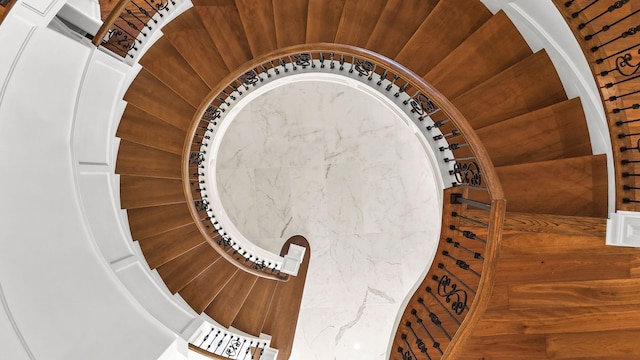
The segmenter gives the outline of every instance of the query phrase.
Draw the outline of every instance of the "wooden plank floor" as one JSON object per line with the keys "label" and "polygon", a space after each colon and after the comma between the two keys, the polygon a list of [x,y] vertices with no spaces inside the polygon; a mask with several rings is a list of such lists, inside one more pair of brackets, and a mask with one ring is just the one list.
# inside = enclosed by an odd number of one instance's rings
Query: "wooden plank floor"
{"label": "wooden plank floor", "polygon": [[[471,338],[466,344],[463,359],[640,359],[640,348],[636,338],[640,333],[640,249],[605,246],[604,236],[596,231],[585,231],[581,234],[565,233],[563,222],[568,220],[567,227],[571,227],[573,217],[547,218],[530,231],[507,230],[504,235],[498,273],[490,307],[474,329]],[[515,225],[521,228],[527,222],[525,214],[516,214],[516,220],[506,220],[507,227]],[[582,218],[594,225],[605,220]]]}

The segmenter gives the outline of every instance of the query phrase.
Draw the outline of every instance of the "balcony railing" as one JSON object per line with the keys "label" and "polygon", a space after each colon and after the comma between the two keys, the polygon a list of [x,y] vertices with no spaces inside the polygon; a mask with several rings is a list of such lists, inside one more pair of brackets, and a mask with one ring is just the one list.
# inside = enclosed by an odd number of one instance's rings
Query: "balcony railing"
{"label": "balcony railing", "polygon": [[616,210],[640,211],[640,183],[638,179],[640,175],[640,71],[640,8],[635,2],[627,0],[553,0],[573,31],[584,52],[600,91],[610,130],[615,170],[616,194]]}
{"label": "balcony railing", "polygon": [[133,58],[144,42],[159,25],[162,20],[177,6],[175,0],[120,0],[113,8],[103,20],[103,25],[97,33],[93,40],[94,45],[103,47],[123,58]]}
{"label": "balcony railing", "polygon": [[[334,74],[350,78],[383,95],[400,109],[419,129],[424,137],[424,145],[432,148],[445,189],[446,202],[443,221],[444,227],[437,256],[425,280],[425,286],[417,293],[407,309],[397,335],[397,350],[411,355],[426,354],[422,358],[455,358],[456,347],[447,345],[463,342],[467,335],[464,329],[475,323],[486,306],[490,292],[506,203],[502,189],[490,159],[471,127],[455,107],[433,88],[408,70],[388,59],[362,49],[344,45],[330,44],[315,44],[289,47],[255,60],[226,78],[219,87],[210,93],[209,100],[202,105],[188,135],[191,140],[187,145],[184,173],[194,215],[201,220],[200,227],[218,238],[219,245],[233,252],[239,261],[255,264],[265,260],[250,250],[250,242],[239,234],[229,234],[221,225],[228,222],[219,203],[215,181],[215,154],[226,125],[227,115],[250,94],[279,79],[307,74]],[[486,210],[486,217],[482,219],[466,213],[469,208]]]}

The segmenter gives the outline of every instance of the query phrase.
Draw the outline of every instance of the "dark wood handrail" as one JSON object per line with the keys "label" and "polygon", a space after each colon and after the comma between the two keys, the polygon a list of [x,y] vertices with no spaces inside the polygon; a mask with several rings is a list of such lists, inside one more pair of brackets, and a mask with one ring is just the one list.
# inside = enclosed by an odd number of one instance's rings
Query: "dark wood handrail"
{"label": "dark wood handrail", "polygon": [[128,4],[129,4],[130,0],[120,0],[105,20],[103,24],[98,31],[92,41],[95,46],[100,46],[109,31],[113,26]]}
{"label": "dark wood handrail", "polygon": [[470,124],[457,108],[447,99],[429,84],[406,68],[392,60],[367,50],[347,45],[327,43],[297,45],[277,50],[248,62],[229,74],[221,81],[219,86],[213,89],[201,104],[194,117],[185,142],[183,154],[183,180],[185,192],[192,214],[198,218],[189,182],[189,156],[193,150],[192,144],[197,128],[201,126],[202,116],[215,99],[219,98],[225,89],[230,91],[230,84],[238,85],[240,77],[273,61],[278,64],[280,59],[286,59],[301,54],[321,52],[327,54],[333,53],[347,55],[372,62],[392,71],[410,84],[411,88],[426,95],[439,106],[440,110],[446,114],[465,139],[482,172],[482,179],[488,192],[491,206],[487,244],[485,250],[482,274],[474,301],[462,323],[441,359],[455,359],[464,342],[470,335],[471,331],[487,307],[491,295],[501,239],[501,234],[506,208],[506,201],[501,184],[489,155]]}

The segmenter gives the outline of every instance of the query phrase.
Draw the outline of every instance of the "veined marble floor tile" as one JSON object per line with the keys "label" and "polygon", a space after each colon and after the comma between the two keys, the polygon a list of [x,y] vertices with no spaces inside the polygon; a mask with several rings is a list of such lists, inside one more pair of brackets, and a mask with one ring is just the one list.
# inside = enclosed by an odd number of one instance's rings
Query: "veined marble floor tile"
{"label": "veined marble floor tile", "polygon": [[298,234],[305,236],[311,244],[311,260],[291,360],[371,360],[384,359],[390,338],[395,331],[394,323],[404,300],[432,261],[440,231],[440,206],[433,172],[422,147],[411,130],[393,111],[359,90],[329,82],[298,82],[274,89],[248,104],[230,126],[222,142],[217,159],[217,182],[223,206],[239,231],[256,244],[277,254],[288,237]]}

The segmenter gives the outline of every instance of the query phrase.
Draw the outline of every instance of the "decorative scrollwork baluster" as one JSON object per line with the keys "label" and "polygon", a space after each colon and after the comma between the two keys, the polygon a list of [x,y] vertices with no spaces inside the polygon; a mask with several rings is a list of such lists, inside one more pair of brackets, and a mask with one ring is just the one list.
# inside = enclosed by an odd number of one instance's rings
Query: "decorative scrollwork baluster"
{"label": "decorative scrollwork baluster", "polygon": [[[457,284],[452,284],[452,280],[446,275],[442,275],[439,281],[437,291],[439,295],[445,298],[446,303],[451,303],[451,308],[456,314],[461,315],[467,307],[467,300],[468,296],[465,290],[459,289]],[[452,301],[452,297],[456,298]]]}
{"label": "decorative scrollwork baluster", "polygon": [[458,183],[477,187],[482,185],[482,177],[481,172],[479,167],[476,162],[461,163],[457,162],[454,166],[454,170],[451,171],[451,175],[454,175]]}

